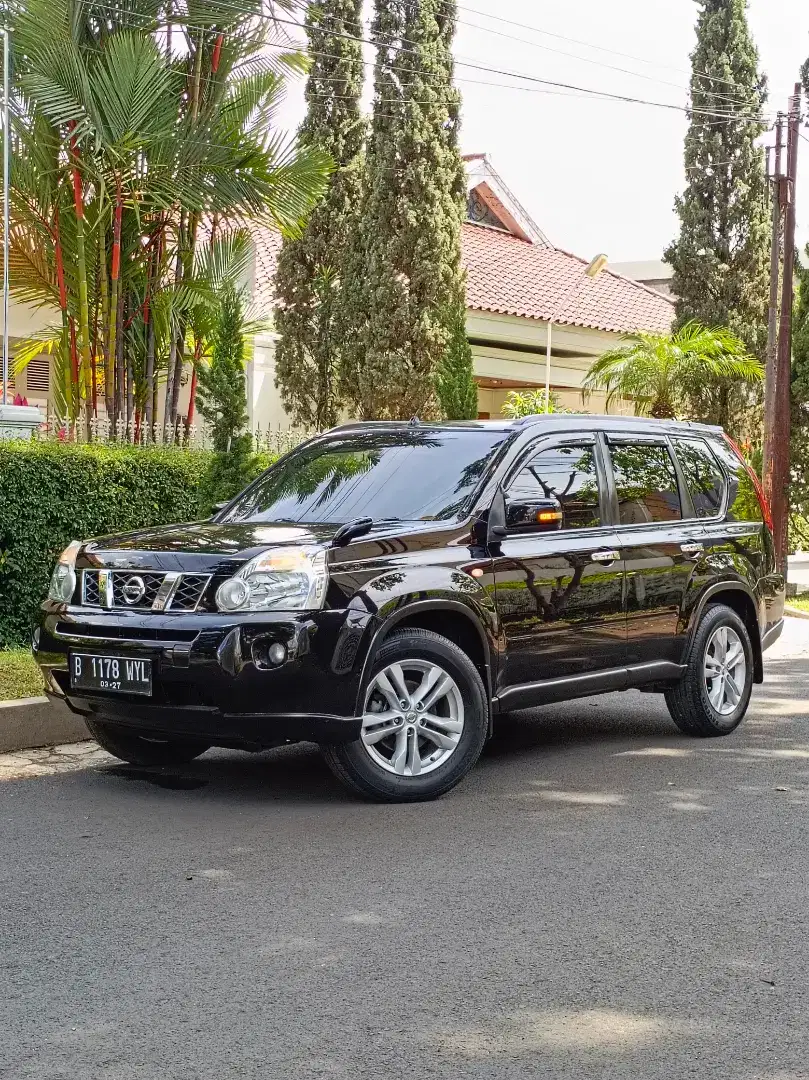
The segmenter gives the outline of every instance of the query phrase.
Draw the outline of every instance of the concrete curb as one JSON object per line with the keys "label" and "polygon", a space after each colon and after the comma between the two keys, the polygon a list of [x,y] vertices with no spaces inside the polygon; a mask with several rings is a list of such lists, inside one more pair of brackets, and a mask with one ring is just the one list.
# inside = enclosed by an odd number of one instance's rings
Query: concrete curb
{"label": "concrete curb", "polygon": [[804,610],[791,607],[785,604],[784,613],[787,616],[802,619],[809,619],[809,611],[804,611]]}
{"label": "concrete curb", "polygon": [[9,701],[0,701],[0,753],[82,741],[91,737],[82,719],[70,712],[66,705],[54,702],[43,696]]}

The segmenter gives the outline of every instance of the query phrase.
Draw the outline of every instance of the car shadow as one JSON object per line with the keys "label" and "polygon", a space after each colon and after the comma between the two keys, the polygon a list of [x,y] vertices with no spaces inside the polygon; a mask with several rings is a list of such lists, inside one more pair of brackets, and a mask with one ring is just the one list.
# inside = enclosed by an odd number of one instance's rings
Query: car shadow
{"label": "car shadow", "polygon": [[[794,721],[809,712],[809,707],[796,684],[801,679],[809,680],[809,657],[768,661],[765,686],[755,688],[748,718],[732,739],[696,740],[681,734],[671,721],[662,695],[631,691],[580,699],[497,716],[492,739],[486,745],[479,768],[489,779],[496,778],[500,768],[538,753],[576,751],[600,746],[610,753],[647,756],[688,755],[698,749],[720,757],[731,754],[743,758],[809,758],[809,731],[795,730]],[[162,789],[175,793],[275,802],[336,805],[353,799],[332,775],[315,744],[301,743],[254,754],[239,751],[214,749],[192,763],[183,766],[156,768],[131,766],[118,762],[95,766],[92,772],[107,782]]]}

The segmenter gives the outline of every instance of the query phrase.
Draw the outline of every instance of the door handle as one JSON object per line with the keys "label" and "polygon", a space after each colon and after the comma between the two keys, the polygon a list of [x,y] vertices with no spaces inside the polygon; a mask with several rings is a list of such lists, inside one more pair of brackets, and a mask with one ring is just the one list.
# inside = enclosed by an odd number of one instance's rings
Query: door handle
{"label": "door handle", "polygon": [[694,557],[699,556],[704,551],[704,547],[703,543],[694,541],[695,542],[685,542],[680,545],[681,551],[685,554]]}
{"label": "door handle", "polygon": [[604,550],[591,553],[590,557],[592,561],[606,564],[616,561],[620,558],[620,553],[615,550]]}

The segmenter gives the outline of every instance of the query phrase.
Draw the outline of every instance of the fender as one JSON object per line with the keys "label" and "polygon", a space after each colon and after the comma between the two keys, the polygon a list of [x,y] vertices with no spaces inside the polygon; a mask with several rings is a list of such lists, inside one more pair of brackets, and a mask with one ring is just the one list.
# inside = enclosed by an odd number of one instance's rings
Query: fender
{"label": "fender", "polygon": [[710,601],[725,592],[742,592],[750,598],[756,613],[755,625],[752,629],[752,641],[754,656],[754,680],[757,684],[763,681],[763,657],[759,608],[759,603],[751,587],[742,578],[728,578],[713,583],[703,590],[690,612],[683,610],[681,617],[687,633],[687,640],[685,654],[689,651],[705,608]]}
{"label": "fender", "polygon": [[356,657],[356,669],[360,671],[358,703],[362,702],[367,685],[370,669],[381,643],[397,624],[419,613],[445,611],[460,614],[472,624],[480,638],[484,657],[486,690],[490,693],[492,688],[492,663],[498,652],[498,620],[493,599],[477,580],[457,569],[431,567],[403,574],[400,589],[392,596],[387,585],[391,575],[384,574],[368,583],[361,592],[364,605],[376,607],[376,612],[367,630]]}

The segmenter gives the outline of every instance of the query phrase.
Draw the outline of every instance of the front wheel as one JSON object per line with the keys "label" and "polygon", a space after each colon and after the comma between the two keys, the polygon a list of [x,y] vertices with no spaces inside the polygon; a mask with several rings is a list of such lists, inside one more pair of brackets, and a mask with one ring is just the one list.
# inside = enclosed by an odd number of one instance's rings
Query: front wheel
{"label": "front wheel", "polygon": [[186,764],[210,749],[210,744],[196,740],[172,739],[157,733],[146,732],[140,733],[128,730],[122,726],[107,722],[87,719],[86,724],[92,736],[104,750],[128,763],[141,766],[161,766]]}
{"label": "front wheel", "polygon": [[697,629],[688,658],[686,673],[678,683],[664,694],[673,722],[686,734],[699,737],[715,737],[729,734],[740,724],[747,710],[752,690],[753,672],[753,651],[747,627],[737,613],[726,605],[716,604],[708,608]]}
{"label": "front wheel", "polygon": [[481,676],[468,656],[456,644],[431,631],[414,628],[393,634],[379,649],[365,697],[360,738],[350,743],[323,747],[325,760],[340,781],[365,798],[377,801],[402,802],[429,800],[445,794],[473,768],[485,743],[488,726],[488,701]]}

